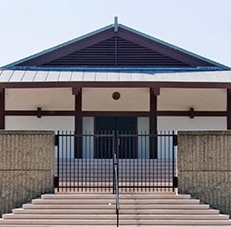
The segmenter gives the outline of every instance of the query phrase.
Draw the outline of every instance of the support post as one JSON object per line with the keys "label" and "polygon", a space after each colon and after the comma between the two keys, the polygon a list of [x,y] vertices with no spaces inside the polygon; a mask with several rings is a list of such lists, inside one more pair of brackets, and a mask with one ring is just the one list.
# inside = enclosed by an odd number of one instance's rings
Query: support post
{"label": "support post", "polygon": [[82,132],[82,90],[80,87],[79,92],[76,93],[78,94],[75,94],[75,134],[79,136],[75,137],[75,158],[82,158],[82,136],[81,138]]}
{"label": "support post", "polygon": [[230,130],[231,128],[231,89],[227,89],[227,129]]}
{"label": "support post", "polygon": [[5,89],[1,89],[0,92],[0,129],[5,129]]}
{"label": "support post", "polygon": [[156,159],[157,157],[157,95],[159,95],[159,89],[157,89],[151,88],[150,91],[150,136],[151,134],[150,141],[150,158],[152,159]]}

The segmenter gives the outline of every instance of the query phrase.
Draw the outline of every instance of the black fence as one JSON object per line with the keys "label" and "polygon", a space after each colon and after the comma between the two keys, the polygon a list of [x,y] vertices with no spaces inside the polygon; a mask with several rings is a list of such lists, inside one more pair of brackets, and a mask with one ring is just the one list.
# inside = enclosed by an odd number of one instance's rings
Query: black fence
{"label": "black fence", "polygon": [[115,153],[118,161],[118,175],[119,189],[123,191],[173,191],[175,186],[174,183],[175,175],[176,135],[172,132],[160,132],[154,136],[146,133],[135,134],[131,132],[102,132],[94,134],[86,133],[82,135],[77,135],[72,132],[58,132],[56,136],[56,161],[55,165],[56,187],[57,191],[113,191],[113,180],[114,176],[113,165],[113,158]]}

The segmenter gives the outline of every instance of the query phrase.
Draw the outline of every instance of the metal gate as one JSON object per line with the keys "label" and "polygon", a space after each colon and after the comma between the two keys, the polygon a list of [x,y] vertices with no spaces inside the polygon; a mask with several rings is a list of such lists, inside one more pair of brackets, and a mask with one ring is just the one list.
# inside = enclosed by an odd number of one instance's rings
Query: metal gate
{"label": "metal gate", "polygon": [[113,191],[114,174],[113,167],[113,161],[118,163],[118,173],[119,191],[173,191],[175,186],[175,157],[176,135],[172,132],[160,132],[154,135],[144,133],[136,134],[129,132],[102,132],[94,134],[88,133],[78,135],[71,132],[58,132],[56,137],[55,177],[56,181],[55,186],[57,191]]}

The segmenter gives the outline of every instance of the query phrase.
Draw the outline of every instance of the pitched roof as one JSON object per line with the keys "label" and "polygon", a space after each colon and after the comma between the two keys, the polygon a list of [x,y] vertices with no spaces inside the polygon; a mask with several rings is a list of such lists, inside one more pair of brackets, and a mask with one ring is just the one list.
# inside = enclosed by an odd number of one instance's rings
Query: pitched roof
{"label": "pitched roof", "polygon": [[93,68],[100,68],[117,67],[138,68],[173,68],[186,69],[191,68],[213,70],[227,70],[231,68],[220,64],[165,42],[120,24],[118,25],[110,25],[103,28],[49,49],[8,65],[2,68],[12,69],[51,68],[76,68],[80,67]]}

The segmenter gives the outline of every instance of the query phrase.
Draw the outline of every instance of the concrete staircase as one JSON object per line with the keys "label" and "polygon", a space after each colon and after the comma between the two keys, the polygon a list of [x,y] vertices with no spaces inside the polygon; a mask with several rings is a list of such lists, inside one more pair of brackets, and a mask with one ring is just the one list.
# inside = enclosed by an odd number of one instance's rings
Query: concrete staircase
{"label": "concrete staircase", "polygon": [[[115,200],[115,195],[107,193],[83,193],[69,194],[64,194],[44,195],[39,199],[34,199],[31,204],[25,204],[21,209],[14,209],[12,214],[7,214],[3,215],[3,219],[0,219],[0,226],[11,227],[71,227],[78,226],[91,227],[95,226],[112,227],[116,227]],[[231,223],[228,216],[219,214],[218,210],[209,209],[209,205],[201,204],[199,200],[193,199],[188,195],[177,195],[174,193],[165,192],[167,193],[125,193],[120,195],[120,226],[125,226],[129,227],[136,226],[156,226],[161,227],[168,226],[172,227],[181,226],[179,227],[188,226],[231,226]]]}

